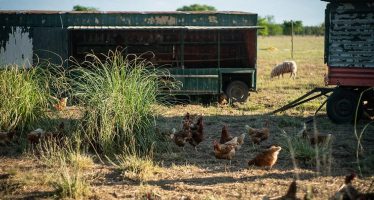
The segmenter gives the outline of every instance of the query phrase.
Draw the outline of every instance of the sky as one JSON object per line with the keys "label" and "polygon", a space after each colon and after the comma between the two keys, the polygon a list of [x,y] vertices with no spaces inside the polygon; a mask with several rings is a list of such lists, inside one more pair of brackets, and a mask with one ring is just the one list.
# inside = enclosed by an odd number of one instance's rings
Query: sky
{"label": "sky", "polygon": [[200,4],[205,4],[213,6],[220,11],[240,11],[256,13],[260,16],[272,15],[277,23],[281,23],[285,20],[299,20],[303,21],[303,25],[320,25],[324,20],[324,11],[327,3],[320,0],[198,0],[130,0],[109,0],[105,1],[101,0],[0,0],[0,10],[56,10],[67,11],[72,9],[74,5],[80,5],[94,7],[102,11],[173,11],[180,7],[197,3]]}

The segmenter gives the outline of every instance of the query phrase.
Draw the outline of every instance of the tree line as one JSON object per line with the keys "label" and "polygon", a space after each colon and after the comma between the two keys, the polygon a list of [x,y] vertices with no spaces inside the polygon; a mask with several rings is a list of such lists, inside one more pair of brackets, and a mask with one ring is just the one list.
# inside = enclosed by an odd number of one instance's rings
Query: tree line
{"label": "tree line", "polygon": [[292,25],[293,27],[293,31],[295,35],[314,35],[319,36],[324,35],[325,30],[325,26],[323,22],[322,24],[315,26],[303,26],[303,22],[299,20],[293,21],[289,21],[285,20],[283,23],[279,24],[274,22],[274,16],[266,16],[264,17],[258,17],[258,25],[263,27],[264,28],[259,30],[259,35],[266,36],[287,35],[291,35],[292,33]]}

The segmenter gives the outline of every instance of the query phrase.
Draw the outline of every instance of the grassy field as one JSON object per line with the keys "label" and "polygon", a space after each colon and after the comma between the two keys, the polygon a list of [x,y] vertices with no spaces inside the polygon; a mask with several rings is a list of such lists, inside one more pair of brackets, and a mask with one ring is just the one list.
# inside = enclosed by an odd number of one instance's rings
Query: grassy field
{"label": "grassy field", "polygon": [[[287,75],[282,78],[270,79],[270,71],[276,64],[291,58],[291,37],[258,37],[258,91],[251,93],[248,102],[231,106],[220,106],[215,103],[204,105],[197,103],[167,106],[155,105],[151,107],[157,116],[153,122],[157,133],[167,133],[173,128],[180,128],[183,115],[187,112],[196,115],[204,115],[205,139],[196,149],[188,145],[183,149],[178,147],[170,141],[163,138],[162,142],[155,144],[163,147],[149,147],[145,149],[156,149],[145,156],[131,155],[116,155],[109,158],[98,153],[80,148],[85,145],[67,144],[64,151],[53,145],[42,147],[38,154],[28,150],[21,150],[17,143],[1,144],[0,165],[0,199],[125,199],[261,199],[266,196],[273,197],[285,194],[289,185],[294,178],[298,180],[297,196],[302,199],[308,188],[312,188],[313,199],[326,199],[334,194],[344,181],[344,176],[354,171],[360,176],[352,183],[359,191],[366,192],[374,190],[369,186],[374,180],[374,161],[373,157],[374,147],[374,127],[369,125],[362,138],[363,151],[359,151],[360,172],[357,167],[356,149],[357,143],[353,124],[338,125],[330,123],[323,108],[316,117],[316,126],[320,132],[333,134],[332,143],[319,148],[319,157],[315,157],[314,146],[308,149],[308,145],[298,142],[299,135],[295,135],[302,129],[304,121],[313,115],[324,99],[318,99],[277,115],[265,115],[269,112],[284,105],[315,87],[322,87],[326,68],[323,59],[323,37],[306,37],[296,37],[294,41],[294,59],[299,67],[295,81]],[[270,124],[270,138],[260,145],[253,145],[247,135],[244,145],[237,153],[230,166],[228,161],[214,159],[212,142],[219,139],[222,126],[227,125],[230,133],[235,136],[246,132],[245,125],[261,129],[267,120]],[[265,148],[273,144],[283,146],[277,163],[270,171],[257,167],[248,167],[247,162]],[[76,107],[71,107],[57,114],[55,118],[65,120],[69,125],[78,120],[83,116]],[[288,151],[288,138],[298,157],[293,158]],[[359,132],[370,121],[362,121],[356,126]],[[73,141],[84,144],[84,137]],[[91,104],[93,110],[96,104]]]}

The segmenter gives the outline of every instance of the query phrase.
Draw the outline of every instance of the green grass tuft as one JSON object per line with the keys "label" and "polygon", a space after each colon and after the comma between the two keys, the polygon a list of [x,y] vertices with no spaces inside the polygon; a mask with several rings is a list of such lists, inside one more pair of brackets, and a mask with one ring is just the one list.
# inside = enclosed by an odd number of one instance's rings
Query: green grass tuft
{"label": "green grass tuft", "polygon": [[30,129],[34,124],[39,122],[46,118],[46,114],[45,111],[48,106],[48,96],[49,98],[48,90],[39,82],[41,82],[38,78],[37,70],[35,68],[27,69],[22,69],[15,65],[10,66],[5,66],[5,68],[0,71],[0,122],[0,130],[5,130],[7,131],[17,129],[23,130],[24,129]]}
{"label": "green grass tuft", "polygon": [[154,68],[152,64],[138,57],[130,60],[126,57],[122,56],[121,52],[115,51],[106,55],[104,60],[92,54],[88,55],[87,59],[84,63],[75,65],[70,74],[74,78],[71,82],[74,92],[73,94],[86,109],[82,122],[82,129],[84,136],[95,149],[94,150],[110,157],[123,152],[134,154],[146,155],[154,146],[158,139],[155,129],[155,113],[152,106],[161,100],[162,101],[161,89],[166,86],[165,82],[159,79],[161,75],[167,76],[166,71],[161,71]]}

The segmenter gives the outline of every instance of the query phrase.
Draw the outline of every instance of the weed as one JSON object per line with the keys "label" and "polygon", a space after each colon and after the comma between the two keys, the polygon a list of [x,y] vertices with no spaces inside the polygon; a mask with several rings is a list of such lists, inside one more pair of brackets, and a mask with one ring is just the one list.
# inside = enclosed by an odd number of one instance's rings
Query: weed
{"label": "weed", "polygon": [[321,144],[312,145],[309,140],[305,139],[306,138],[301,137],[301,134],[294,135],[288,134],[282,130],[280,141],[279,141],[282,148],[289,154],[291,159],[295,159],[296,161],[300,161],[305,164],[312,166],[318,166],[322,164],[327,167],[332,163],[331,148],[331,141],[326,141]]}
{"label": "weed", "polygon": [[116,155],[118,164],[116,164],[117,168],[122,171],[123,176],[132,180],[143,182],[145,182],[151,179],[155,173],[157,173],[161,172],[161,168],[160,168],[156,165],[154,163],[149,157],[142,158],[134,155],[123,155],[125,154],[117,156]]}
{"label": "weed", "polygon": [[36,157],[40,162],[49,167],[54,167],[59,166],[66,163],[70,166],[75,167],[80,169],[84,169],[92,167],[94,163],[91,157],[84,153],[81,149],[82,144],[79,138],[76,133],[76,135],[68,139],[70,140],[65,139],[60,141],[53,139],[44,140],[39,143],[35,149],[35,153]]}
{"label": "weed", "polygon": [[55,188],[56,192],[57,195],[61,198],[65,198],[82,199],[90,194],[90,185],[89,183],[83,176],[81,169],[76,167],[70,168],[68,167],[66,163],[62,163],[61,167],[60,167],[59,171],[53,181],[51,181],[51,185]]}

